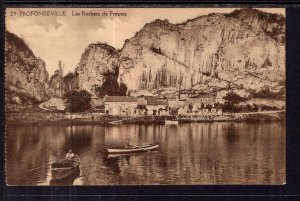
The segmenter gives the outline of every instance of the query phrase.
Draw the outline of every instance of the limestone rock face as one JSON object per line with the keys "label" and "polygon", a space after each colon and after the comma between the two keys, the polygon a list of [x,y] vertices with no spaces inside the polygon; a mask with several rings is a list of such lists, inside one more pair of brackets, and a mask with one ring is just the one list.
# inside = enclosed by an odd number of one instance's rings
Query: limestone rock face
{"label": "limestone rock face", "polygon": [[157,20],[147,24],[132,38],[126,41],[124,47],[121,51],[120,58],[119,80],[127,85],[129,89],[134,90],[146,89],[151,90],[163,87],[179,87],[187,89],[194,88],[208,92],[215,89],[217,90],[229,88],[243,88],[247,90],[258,91],[265,87],[269,87],[272,91],[278,91],[284,88],[285,72],[285,34],[284,17],[279,15],[265,13],[252,9],[242,9],[227,15],[223,14],[211,14],[207,16],[202,16],[186,22],[182,24],[172,24],[167,21]]}
{"label": "limestone rock face", "polygon": [[132,38],[126,40],[122,49],[118,51],[109,45],[101,43],[97,44],[91,44],[85,51],[77,68],[79,88],[87,90],[95,95],[95,88],[101,86],[108,77],[116,79],[119,84],[124,83],[132,94],[141,92],[145,93],[149,92],[158,95],[162,93],[173,93],[179,89],[201,93],[220,92],[235,90],[243,91],[243,94],[258,93],[266,88],[275,93],[285,91],[285,16],[267,13],[253,9],[241,9],[228,14],[211,14],[192,19],[180,24],[172,24],[165,20],[156,20],[147,24]]}
{"label": "limestone rock face", "polygon": [[284,16],[276,14],[265,13],[254,9],[243,9],[239,10],[236,10],[233,12],[227,15],[227,16],[236,18],[246,24],[253,29],[257,29],[261,30],[267,35],[274,39],[278,42],[283,43],[285,42],[285,33],[286,29],[285,20]]}
{"label": "limestone rock face", "polygon": [[57,69],[51,77],[49,83],[49,93],[51,97],[62,98],[64,98],[63,97],[65,93],[65,84],[61,70],[59,69],[58,71]]}
{"label": "limestone rock face", "polygon": [[89,45],[85,51],[82,56],[79,64],[75,71],[78,73],[78,85],[80,89],[85,90],[95,95],[95,89],[103,84],[107,76],[115,76],[115,79],[117,79],[118,71],[119,67],[118,53],[116,49],[104,43],[99,43],[97,44],[93,44]]}
{"label": "limestone rock face", "polygon": [[17,103],[15,104],[27,103],[31,103],[31,100],[37,100],[39,101],[48,99],[48,94],[47,94],[49,74],[48,73],[45,66],[45,62],[39,58],[37,58],[25,42],[20,38],[14,34],[7,31],[6,30],[5,53],[6,53],[5,58],[6,63],[5,72],[5,86],[8,100]]}
{"label": "limestone rock face", "polygon": [[49,84],[49,88],[48,92],[51,97],[60,98],[64,98],[65,94],[69,92],[70,91],[78,90],[79,89],[78,84],[78,73],[74,72],[70,72],[65,75],[63,73],[63,69],[62,64],[63,63],[59,62],[59,66],[58,68],[50,78]]}

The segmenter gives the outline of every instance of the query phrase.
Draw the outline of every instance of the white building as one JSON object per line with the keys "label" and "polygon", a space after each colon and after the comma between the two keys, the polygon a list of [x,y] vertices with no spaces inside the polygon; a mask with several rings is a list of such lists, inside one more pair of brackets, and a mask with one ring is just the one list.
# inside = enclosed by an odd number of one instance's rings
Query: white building
{"label": "white building", "polygon": [[131,116],[129,115],[134,115],[134,109],[137,107],[138,103],[138,99],[137,97],[123,96],[108,96],[106,95],[103,100],[104,100],[105,104],[105,113],[109,115],[126,115]]}

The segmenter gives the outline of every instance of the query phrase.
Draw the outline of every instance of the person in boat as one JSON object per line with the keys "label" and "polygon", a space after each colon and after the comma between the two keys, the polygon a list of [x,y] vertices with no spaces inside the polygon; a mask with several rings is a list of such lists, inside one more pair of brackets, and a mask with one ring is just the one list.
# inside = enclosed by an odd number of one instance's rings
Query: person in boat
{"label": "person in boat", "polygon": [[65,159],[70,160],[74,158],[75,156],[74,152],[73,154],[71,148],[68,153],[66,155]]}
{"label": "person in boat", "polygon": [[127,138],[126,141],[125,147],[126,146],[128,148],[132,146],[130,139],[131,138]]}
{"label": "person in boat", "polygon": [[130,164],[130,156],[126,156],[125,158],[128,164],[129,166]]}

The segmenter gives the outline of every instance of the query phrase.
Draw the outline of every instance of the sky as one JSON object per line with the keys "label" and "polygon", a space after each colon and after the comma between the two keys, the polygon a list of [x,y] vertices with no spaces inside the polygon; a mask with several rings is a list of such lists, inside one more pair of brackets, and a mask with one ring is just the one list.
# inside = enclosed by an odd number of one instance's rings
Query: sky
{"label": "sky", "polygon": [[[73,72],[77,66],[84,51],[90,43],[104,42],[118,49],[121,49],[126,39],[129,39],[147,23],[157,19],[167,19],[171,23],[181,23],[193,18],[211,13],[229,13],[237,8],[25,8],[6,8],[6,29],[24,39],[36,56],[44,60],[46,64],[46,68],[51,76],[58,67],[58,61],[61,60],[64,64],[64,73]],[[24,16],[25,11],[57,11],[61,13],[65,10],[65,16]],[[279,13],[285,15],[285,8],[260,8],[260,10],[271,13]],[[95,12],[100,14],[101,16],[82,16],[82,12]],[[126,16],[110,16],[110,12],[117,13],[126,13]],[[108,13],[108,16],[102,16],[102,12]],[[74,16],[76,13],[80,13],[80,16]]]}

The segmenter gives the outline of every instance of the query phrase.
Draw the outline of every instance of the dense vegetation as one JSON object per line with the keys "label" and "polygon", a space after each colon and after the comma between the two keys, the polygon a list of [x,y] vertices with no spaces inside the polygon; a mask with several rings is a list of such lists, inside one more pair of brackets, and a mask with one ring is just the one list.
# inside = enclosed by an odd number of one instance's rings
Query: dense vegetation
{"label": "dense vegetation", "polygon": [[226,112],[236,112],[240,110],[240,107],[239,109],[238,104],[244,101],[246,101],[246,98],[244,98],[233,92],[229,92],[224,98],[225,102],[223,106],[223,110]]}
{"label": "dense vegetation", "polygon": [[80,90],[82,91],[70,91],[65,94],[66,104],[67,105],[66,109],[71,112],[82,112],[87,110],[91,108],[91,103],[90,105],[91,98],[91,94],[85,90]]}
{"label": "dense vegetation", "polygon": [[96,86],[95,85],[94,90],[96,94],[99,98],[103,98],[105,95],[116,96],[125,96],[127,92],[127,86],[123,83],[119,84],[114,76],[107,76],[102,86]]}
{"label": "dense vegetation", "polygon": [[63,78],[66,83],[70,82],[77,77],[78,77],[79,73],[78,75],[78,72],[75,71],[74,73],[72,72],[67,73]]}
{"label": "dense vegetation", "polygon": [[5,33],[6,47],[5,51],[6,53],[5,57],[6,63],[12,63],[17,67],[23,69],[29,73],[32,73],[33,69],[37,67],[37,58],[29,47],[25,40],[10,32],[6,31]]}
{"label": "dense vegetation", "polygon": [[29,53],[30,54],[34,56],[34,55],[32,51],[28,46],[25,41],[25,40],[12,33],[11,33],[8,31],[6,31],[5,38],[7,43],[12,43],[16,47],[18,51],[22,52],[23,51],[28,51]]}
{"label": "dense vegetation", "polygon": [[283,89],[277,93],[275,92],[273,92],[269,89],[271,88],[266,87],[264,88],[260,91],[256,93],[251,93],[253,94],[253,98],[257,98],[272,99],[283,99],[285,94],[285,90]]}

